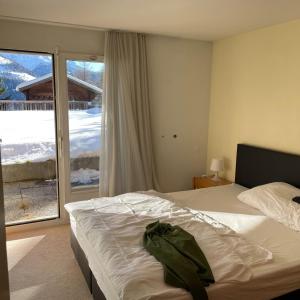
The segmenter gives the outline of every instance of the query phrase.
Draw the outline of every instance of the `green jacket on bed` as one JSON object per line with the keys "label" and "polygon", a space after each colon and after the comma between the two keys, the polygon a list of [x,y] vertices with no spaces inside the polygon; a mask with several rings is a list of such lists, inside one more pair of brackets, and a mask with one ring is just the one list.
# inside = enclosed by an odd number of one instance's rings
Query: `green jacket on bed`
{"label": "green jacket on bed", "polygon": [[147,225],[143,240],[143,244],[147,251],[163,264],[165,282],[170,285],[188,290],[192,295],[194,300],[208,299],[206,291],[204,287],[215,281],[209,265],[203,253],[196,242],[193,236],[178,226],[173,226],[167,223],[161,223],[158,221]]}

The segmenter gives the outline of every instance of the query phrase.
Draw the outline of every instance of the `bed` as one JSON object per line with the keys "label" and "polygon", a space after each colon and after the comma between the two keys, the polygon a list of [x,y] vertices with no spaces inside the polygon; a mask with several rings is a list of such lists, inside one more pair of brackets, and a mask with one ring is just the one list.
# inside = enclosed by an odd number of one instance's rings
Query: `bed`
{"label": "bed", "polygon": [[[258,299],[295,299],[300,298],[300,239],[299,232],[294,231],[265,216],[259,211],[237,200],[237,195],[248,188],[275,181],[283,181],[300,188],[300,173],[296,172],[300,169],[300,156],[270,150],[247,145],[239,144],[237,150],[237,159],[235,183],[231,185],[204,189],[172,193],[167,194],[178,207],[187,207],[202,212],[223,224],[227,225],[249,241],[260,245],[273,252],[273,259],[271,263],[258,265],[251,269],[253,275],[250,280],[243,282],[222,283],[211,285],[207,290],[209,299],[249,299],[254,297]],[[82,230],[74,215],[81,210],[92,210],[91,203],[86,201],[69,204],[68,210],[70,214],[71,232],[71,245],[94,299],[99,300],[121,299],[117,292],[118,287],[114,285],[109,275],[106,264],[101,261],[101,254],[97,253],[96,248],[92,246],[87,233]],[[167,299],[167,297],[155,296],[146,299]],[[181,299],[192,299],[183,293]],[[128,295],[123,299],[131,299]]]}

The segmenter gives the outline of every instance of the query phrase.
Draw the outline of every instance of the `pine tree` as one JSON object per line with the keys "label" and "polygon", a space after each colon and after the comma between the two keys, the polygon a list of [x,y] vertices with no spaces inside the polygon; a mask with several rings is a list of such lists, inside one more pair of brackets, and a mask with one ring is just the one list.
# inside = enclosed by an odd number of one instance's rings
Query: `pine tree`
{"label": "pine tree", "polygon": [[6,90],[4,82],[2,78],[0,78],[0,95],[4,93]]}

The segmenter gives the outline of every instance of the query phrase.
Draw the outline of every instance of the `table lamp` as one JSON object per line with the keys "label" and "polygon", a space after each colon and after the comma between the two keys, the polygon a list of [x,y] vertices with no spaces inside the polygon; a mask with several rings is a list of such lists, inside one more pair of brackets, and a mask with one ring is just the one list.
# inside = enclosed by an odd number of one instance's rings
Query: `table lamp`
{"label": "table lamp", "polygon": [[211,162],[210,169],[211,171],[215,172],[214,176],[211,178],[215,181],[219,181],[220,179],[218,175],[218,173],[223,171],[224,169],[224,161],[223,159],[213,158]]}

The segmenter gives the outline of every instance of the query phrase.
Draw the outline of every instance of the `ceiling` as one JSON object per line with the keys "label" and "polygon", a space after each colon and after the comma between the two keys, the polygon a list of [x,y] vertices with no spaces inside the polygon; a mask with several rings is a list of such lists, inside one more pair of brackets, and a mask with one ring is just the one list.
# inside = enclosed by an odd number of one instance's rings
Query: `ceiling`
{"label": "ceiling", "polygon": [[34,21],[42,21],[90,27],[96,29],[117,29],[157,34],[204,40],[214,40],[263,27],[285,22],[295,19],[300,18],[300,0],[87,0],[0,0],[0,16],[12,18],[19,18]]}

